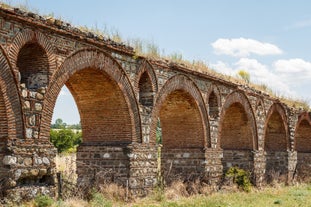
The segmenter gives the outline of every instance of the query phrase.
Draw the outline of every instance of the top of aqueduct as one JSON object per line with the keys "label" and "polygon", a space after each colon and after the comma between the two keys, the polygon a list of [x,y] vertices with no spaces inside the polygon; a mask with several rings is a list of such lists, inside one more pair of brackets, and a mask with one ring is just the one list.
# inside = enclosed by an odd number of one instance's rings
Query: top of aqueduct
{"label": "top of aqueduct", "polygon": [[[197,76],[206,77],[209,79],[214,80],[223,84],[232,86],[257,95],[263,96],[267,99],[282,103],[285,106],[291,108],[296,108],[298,114],[306,110],[306,106],[298,101],[285,99],[280,100],[272,95],[262,90],[253,84],[247,84],[244,82],[235,78],[218,73],[210,70],[204,64],[204,68],[189,64],[185,64],[164,58],[158,57],[150,57],[142,55],[137,55],[136,51],[130,46],[121,42],[117,42],[106,37],[105,36],[96,34],[91,31],[86,30],[73,26],[69,23],[59,19],[49,16],[42,16],[38,14],[18,8],[14,8],[5,4],[0,4],[0,12],[5,16],[21,22],[27,25],[35,26],[39,29],[49,30],[56,33],[73,38],[79,41],[84,41],[97,47],[104,48],[115,51],[117,53],[131,55],[138,58],[148,59],[152,64],[161,66],[165,68],[171,68],[185,72]],[[68,53],[68,51],[57,48],[57,53]]]}

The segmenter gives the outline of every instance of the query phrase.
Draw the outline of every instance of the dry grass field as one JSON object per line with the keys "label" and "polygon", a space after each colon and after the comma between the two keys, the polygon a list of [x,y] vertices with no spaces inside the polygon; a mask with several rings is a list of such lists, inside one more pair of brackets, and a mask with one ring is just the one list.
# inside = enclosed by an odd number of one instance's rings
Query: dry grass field
{"label": "dry grass field", "polygon": [[[291,186],[286,186],[283,184],[274,184],[273,188],[268,186],[261,189],[253,188],[247,193],[242,191],[235,187],[226,188],[216,191],[209,188],[195,185],[191,186],[191,192],[189,192],[189,186],[186,186],[184,183],[176,181],[170,186],[165,188],[165,190],[156,190],[147,197],[139,199],[127,199],[126,193],[125,189],[115,184],[108,184],[104,186],[100,186],[97,191],[92,192],[89,199],[82,199],[81,195],[68,197],[63,200],[54,200],[48,197],[38,199],[16,206],[33,207],[43,207],[47,206],[58,207],[108,207],[112,206],[141,207],[159,206],[168,207],[186,207],[190,206],[197,207],[268,207],[306,207],[311,206],[311,184],[298,184]],[[69,179],[76,180],[75,167],[75,154],[65,154],[57,156],[56,161],[58,170],[63,173],[64,178]]]}

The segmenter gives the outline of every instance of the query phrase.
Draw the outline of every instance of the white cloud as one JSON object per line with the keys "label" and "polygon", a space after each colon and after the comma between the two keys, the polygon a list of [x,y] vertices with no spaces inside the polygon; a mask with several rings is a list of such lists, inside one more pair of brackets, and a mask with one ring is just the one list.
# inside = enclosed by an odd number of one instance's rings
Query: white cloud
{"label": "white cloud", "polygon": [[225,39],[221,38],[212,43],[212,47],[213,47],[216,54],[223,54],[232,56],[237,57],[247,57],[252,54],[261,55],[261,56],[266,55],[276,55],[281,54],[284,52],[282,50],[275,45],[268,43],[261,42],[253,39],[240,38],[232,39]]}
{"label": "white cloud", "polygon": [[288,94],[292,95],[295,94],[291,89],[289,84],[287,84],[286,79],[282,78],[275,73],[272,68],[259,62],[259,61],[255,59],[241,58],[240,60],[233,64],[236,66],[236,71],[240,70],[242,69],[247,71],[250,73],[251,81],[258,84],[264,84],[273,89],[273,90],[283,94]]}
{"label": "white cloud", "polygon": [[288,84],[293,86],[294,87],[298,87],[304,84],[309,84],[311,79],[311,63],[301,59],[290,59],[286,60],[279,60],[275,61],[273,65],[275,72],[280,78],[285,80]]}
{"label": "white cloud", "polygon": [[251,78],[251,82],[258,84],[264,84],[266,85],[278,94],[282,95],[293,96],[297,96],[297,92],[294,92],[294,88],[297,84],[297,82],[291,81],[297,79],[297,76],[290,75],[289,73],[281,73],[276,70],[273,63],[273,65],[267,65],[263,64],[256,59],[244,58],[240,58],[237,62],[230,64],[219,61],[214,64],[210,64],[211,68],[213,68],[219,72],[224,73],[228,75],[237,76],[238,70],[244,70],[249,72]]}
{"label": "white cloud", "polygon": [[297,58],[295,59],[290,59],[286,60],[282,59],[283,60],[277,60],[274,64],[276,71],[286,73],[298,73],[305,72],[310,74],[311,76],[311,62],[303,61],[305,60]]}
{"label": "white cloud", "polygon": [[230,75],[234,75],[235,73],[233,69],[227,64],[221,61],[217,61],[217,63],[211,64],[209,66],[214,69],[218,72],[222,73],[223,74]]}
{"label": "white cloud", "polygon": [[262,64],[255,59],[241,58],[239,61],[234,64],[235,65],[237,66],[239,70],[247,70],[257,76],[262,76],[268,71],[267,66]]}
{"label": "white cloud", "polygon": [[304,19],[306,20],[302,20],[295,23],[285,28],[286,29],[295,29],[311,27],[311,19]]}
{"label": "white cloud", "polygon": [[297,28],[301,28],[310,27],[311,25],[311,19],[307,19],[307,20],[300,21],[295,23],[294,26]]}

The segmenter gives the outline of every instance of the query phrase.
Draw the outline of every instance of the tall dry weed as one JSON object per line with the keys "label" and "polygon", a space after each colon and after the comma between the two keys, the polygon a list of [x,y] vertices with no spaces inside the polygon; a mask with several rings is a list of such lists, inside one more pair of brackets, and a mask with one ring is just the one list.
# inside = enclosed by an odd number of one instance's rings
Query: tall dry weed
{"label": "tall dry weed", "polygon": [[170,186],[168,186],[165,190],[165,196],[167,199],[174,200],[181,199],[183,197],[188,197],[189,195],[186,184],[180,180],[176,180],[178,181],[173,181]]}
{"label": "tall dry weed", "polygon": [[99,186],[99,192],[106,198],[113,201],[127,201],[128,199],[127,191],[125,187],[122,186],[115,183],[112,183],[108,184],[103,184]]}

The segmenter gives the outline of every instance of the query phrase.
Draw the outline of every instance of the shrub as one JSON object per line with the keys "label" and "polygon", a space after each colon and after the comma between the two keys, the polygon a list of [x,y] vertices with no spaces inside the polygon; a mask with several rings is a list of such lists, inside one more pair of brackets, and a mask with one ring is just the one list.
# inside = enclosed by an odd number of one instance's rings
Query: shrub
{"label": "shrub", "polygon": [[52,198],[46,195],[40,195],[36,197],[35,200],[35,206],[38,207],[47,207],[51,206],[54,202]]}
{"label": "shrub", "polygon": [[243,70],[239,70],[238,73],[239,77],[245,81],[246,83],[250,83],[250,75],[247,71]]}
{"label": "shrub", "polygon": [[61,129],[59,130],[51,130],[50,135],[50,140],[57,149],[59,153],[69,151],[67,150],[71,150],[81,143],[82,137],[82,133],[80,132],[76,132],[76,134],[73,130],[69,129]]}
{"label": "shrub", "polygon": [[232,167],[230,168],[229,168],[225,175],[226,177],[231,178],[232,178],[234,183],[238,185],[238,187],[246,192],[249,192],[251,188],[252,185],[250,179],[250,173],[244,170],[237,167]]}
{"label": "shrub", "polygon": [[164,191],[161,187],[156,187],[153,192],[152,197],[155,201],[160,202],[165,200],[165,196]]}
{"label": "shrub", "polygon": [[92,199],[90,201],[90,206],[95,207],[111,207],[112,205],[111,201],[107,200],[101,193],[97,192],[96,192],[92,194]]}

